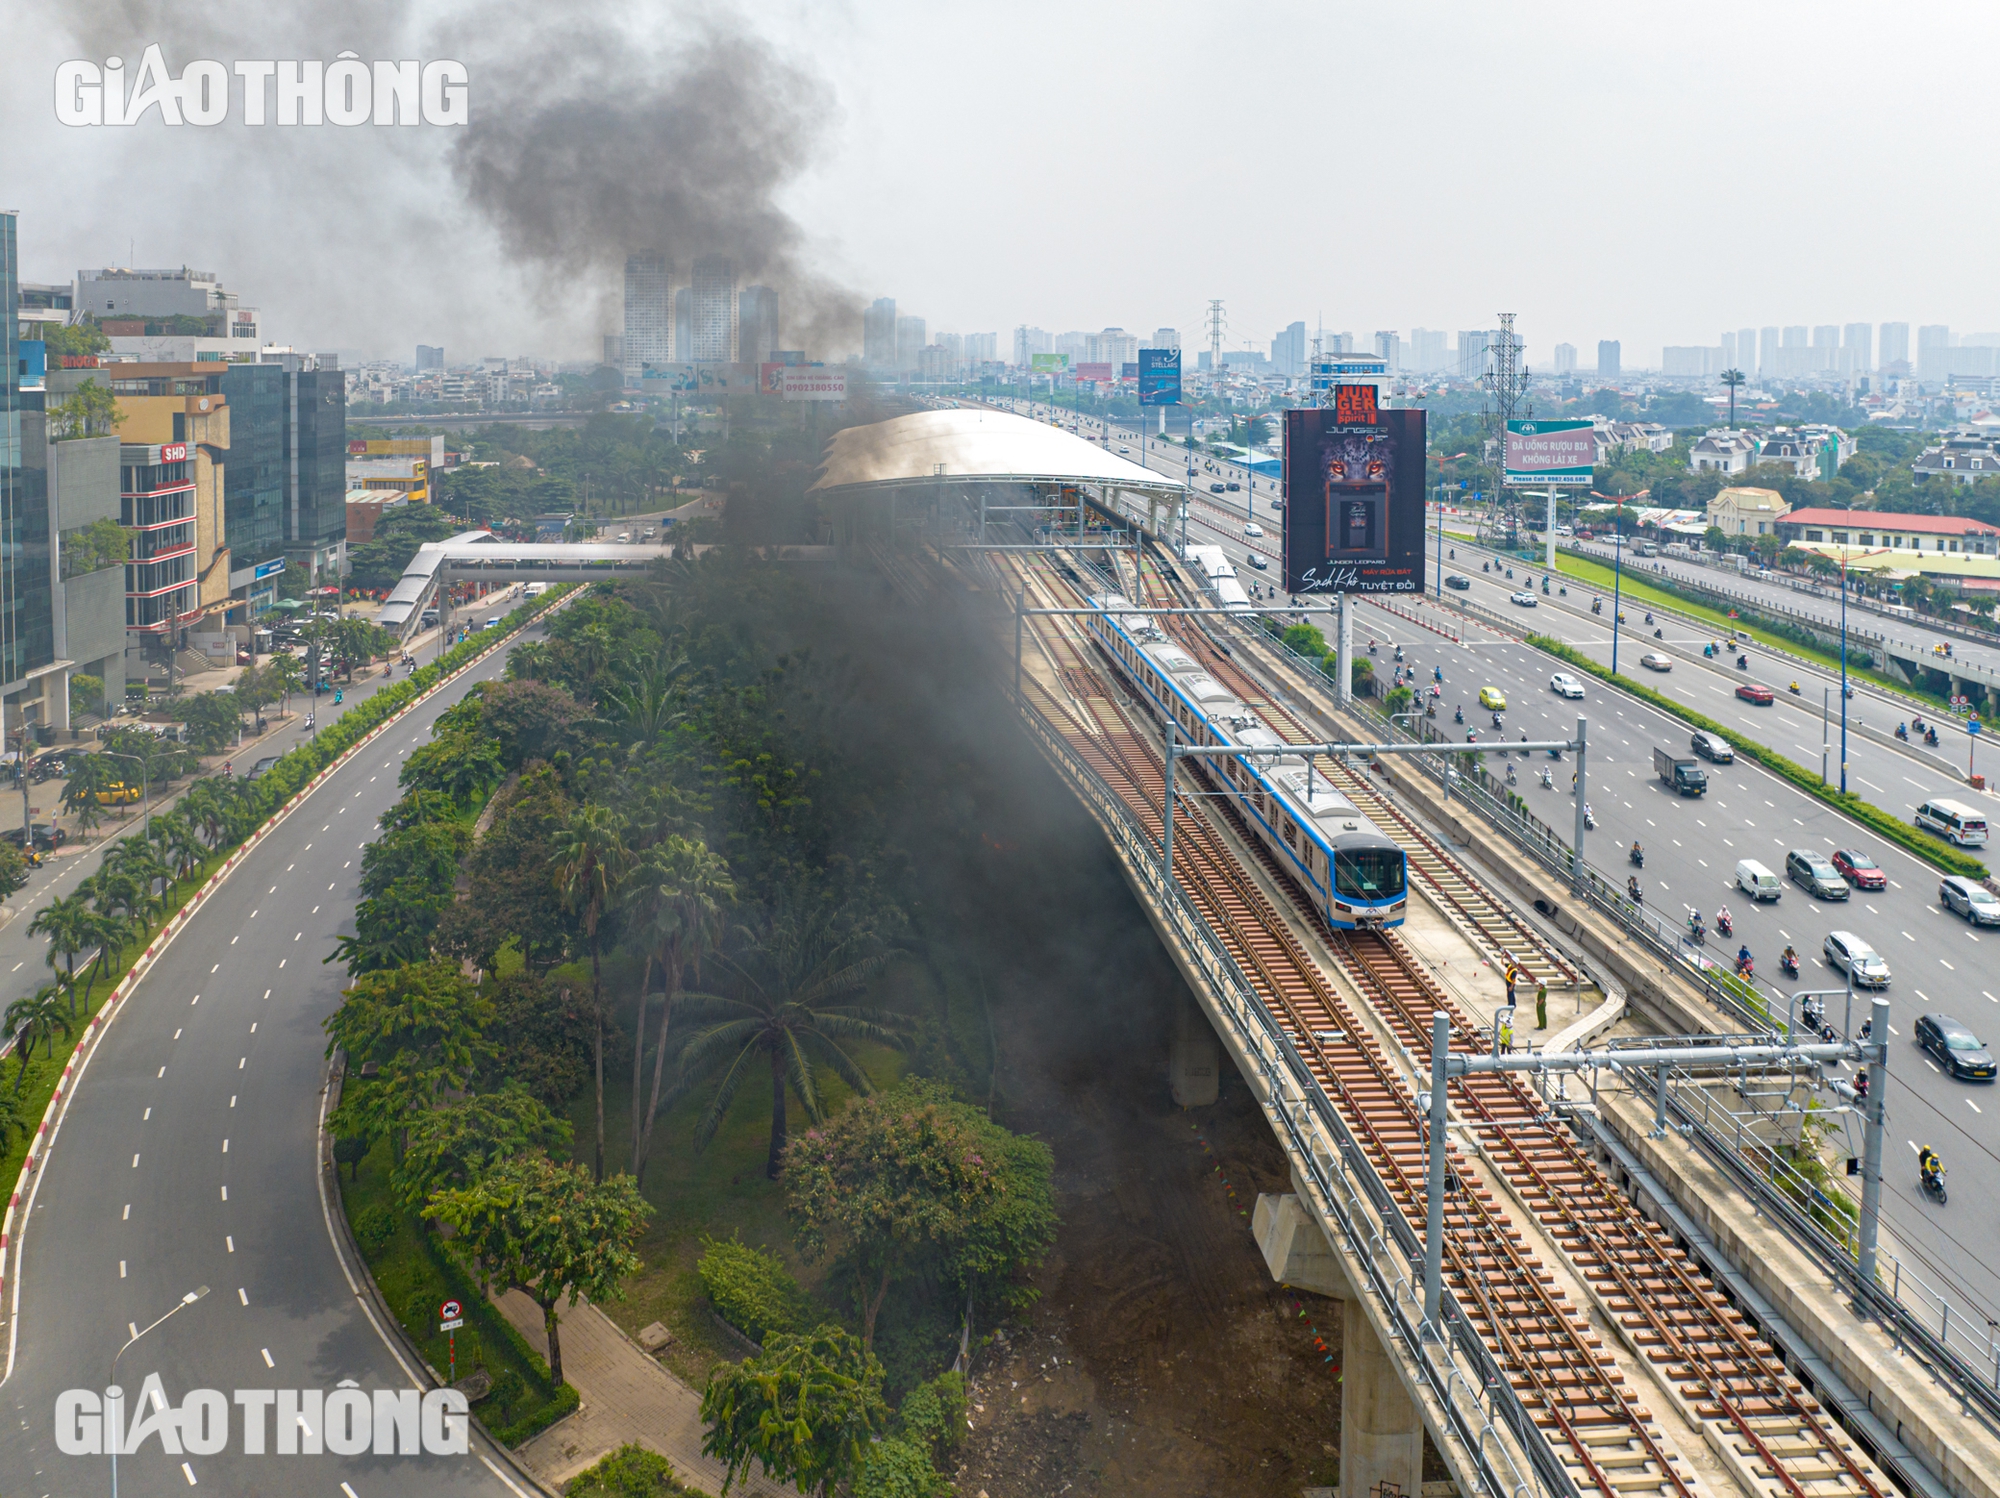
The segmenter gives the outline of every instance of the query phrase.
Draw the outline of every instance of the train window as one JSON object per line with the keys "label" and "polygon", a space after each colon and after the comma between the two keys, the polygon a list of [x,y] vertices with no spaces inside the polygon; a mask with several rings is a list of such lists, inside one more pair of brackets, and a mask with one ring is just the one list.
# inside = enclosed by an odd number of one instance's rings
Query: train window
{"label": "train window", "polygon": [[1362,848],[1335,852],[1333,862],[1334,885],[1337,893],[1352,900],[1375,901],[1391,900],[1403,895],[1405,886],[1405,859],[1401,848]]}
{"label": "train window", "polygon": [[1293,822],[1288,818],[1283,820],[1283,833],[1287,844],[1296,848],[1297,844],[1296,826]]}

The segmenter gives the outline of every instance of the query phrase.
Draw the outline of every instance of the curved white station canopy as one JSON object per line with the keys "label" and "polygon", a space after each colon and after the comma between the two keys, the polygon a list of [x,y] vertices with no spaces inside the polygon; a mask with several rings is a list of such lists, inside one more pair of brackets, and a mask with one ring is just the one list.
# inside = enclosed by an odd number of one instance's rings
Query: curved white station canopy
{"label": "curved white station canopy", "polygon": [[994,410],[961,408],[927,411],[840,431],[832,438],[813,492],[870,486],[981,482],[1018,483],[1079,483],[1180,493],[1184,484],[1046,423]]}

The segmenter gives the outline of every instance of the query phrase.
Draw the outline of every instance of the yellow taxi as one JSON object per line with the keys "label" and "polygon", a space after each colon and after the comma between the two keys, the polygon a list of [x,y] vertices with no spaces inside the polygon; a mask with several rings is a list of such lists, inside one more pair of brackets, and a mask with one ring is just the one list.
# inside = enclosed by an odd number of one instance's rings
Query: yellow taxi
{"label": "yellow taxi", "polygon": [[142,797],[142,788],[129,786],[122,782],[114,781],[107,786],[95,791],[95,798],[100,805],[107,806],[138,803]]}
{"label": "yellow taxi", "polygon": [[1504,711],[1507,707],[1505,695],[1499,688],[1490,685],[1481,688],[1478,695],[1478,702],[1482,708],[1492,711]]}

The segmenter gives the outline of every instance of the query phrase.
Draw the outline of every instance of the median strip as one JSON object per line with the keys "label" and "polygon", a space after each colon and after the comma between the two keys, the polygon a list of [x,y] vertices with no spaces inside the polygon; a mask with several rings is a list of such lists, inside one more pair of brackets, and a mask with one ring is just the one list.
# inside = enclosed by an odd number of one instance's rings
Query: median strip
{"label": "median strip", "polygon": [[1653,689],[1620,674],[1558,640],[1537,633],[1525,636],[1525,642],[1685,723],[1728,740],[1739,756],[1755,763],[1943,871],[1983,879],[1988,873],[1983,864],[1852,793],[1843,793],[1820,780],[1818,775],[1778,752],[1743,738],[1736,732]]}

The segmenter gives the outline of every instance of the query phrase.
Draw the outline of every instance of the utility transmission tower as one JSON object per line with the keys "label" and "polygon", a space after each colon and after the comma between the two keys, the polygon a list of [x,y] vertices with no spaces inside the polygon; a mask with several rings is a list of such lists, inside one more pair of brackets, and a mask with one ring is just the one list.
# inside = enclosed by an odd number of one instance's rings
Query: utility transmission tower
{"label": "utility transmission tower", "polygon": [[1214,299],[1208,304],[1207,325],[1211,347],[1211,377],[1219,379],[1222,371],[1222,345],[1226,322],[1224,311],[1224,302],[1220,299]]}
{"label": "utility transmission tower", "polygon": [[1511,543],[1515,526],[1511,510],[1512,496],[1506,491],[1504,469],[1507,422],[1533,415],[1532,402],[1524,402],[1530,374],[1520,356],[1521,344],[1514,330],[1515,313],[1498,313],[1500,324],[1488,352],[1488,365],[1481,382],[1486,391],[1485,423],[1488,439],[1497,443],[1499,456],[1493,465],[1493,496],[1508,509],[1508,538]]}

